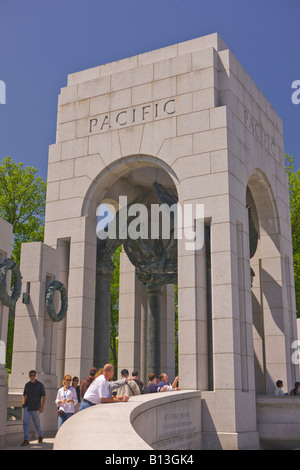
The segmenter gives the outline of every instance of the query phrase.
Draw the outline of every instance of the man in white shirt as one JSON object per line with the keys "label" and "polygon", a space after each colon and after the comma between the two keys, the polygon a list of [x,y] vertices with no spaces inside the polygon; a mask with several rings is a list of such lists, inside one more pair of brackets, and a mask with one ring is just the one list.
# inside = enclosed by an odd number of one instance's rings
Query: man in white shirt
{"label": "man in white shirt", "polygon": [[129,396],[121,396],[111,397],[111,394],[109,386],[109,380],[113,379],[114,371],[114,367],[110,364],[106,364],[104,367],[103,374],[96,378],[91,384],[85,393],[79,409],[79,411],[94,405],[101,403],[128,402]]}

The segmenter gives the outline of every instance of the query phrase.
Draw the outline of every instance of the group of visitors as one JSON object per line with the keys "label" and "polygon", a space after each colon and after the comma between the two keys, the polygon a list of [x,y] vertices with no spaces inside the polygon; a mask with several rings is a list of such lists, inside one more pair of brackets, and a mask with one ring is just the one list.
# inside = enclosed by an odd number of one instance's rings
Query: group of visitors
{"label": "group of visitors", "polygon": [[289,394],[283,392],[283,381],[281,380],[277,380],[276,383],[275,392],[275,396],[296,396],[300,396],[300,382],[295,382],[293,389],[291,390]]}
{"label": "group of visitors", "polygon": [[157,379],[155,373],[149,373],[148,378],[149,378],[149,382],[146,391],[146,393],[153,393],[157,392],[172,391],[179,390],[181,389],[177,386],[178,384],[179,376],[175,377],[174,382],[171,384],[168,377],[166,373],[161,373]]}
{"label": "group of visitors", "polygon": [[[103,368],[98,370],[94,366],[90,370],[89,375],[80,382],[78,377],[72,377],[68,374],[64,376],[62,386],[57,392],[55,403],[58,410],[58,430],[62,424],[76,412],[97,404],[102,403],[127,402],[130,396],[141,394],[144,390],[144,386],[143,381],[139,380],[137,371],[133,371],[131,378],[127,369],[121,370],[121,379],[113,382],[114,368],[112,364],[106,364]],[[24,388],[22,405],[24,410],[23,417],[24,440],[21,445],[24,446],[29,445],[30,421],[32,418],[38,437],[39,444],[43,441],[42,432],[40,421],[40,413],[43,413],[46,400],[46,394],[44,386],[41,382],[37,380],[37,375],[35,370],[29,371],[29,379]]]}
{"label": "group of visitors", "polygon": [[[110,364],[106,364],[103,368],[98,370],[94,366],[90,370],[89,375],[80,382],[78,377],[72,377],[66,374],[63,379],[63,386],[58,390],[55,402],[58,409],[58,429],[71,416],[76,412],[101,403],[127,402],[130,396],[137,395],[145,392],[151,393],[181,390],[178,386],[178,375],[171,385],[167,373],[161,373],[158,378],[153,372],[148,374],[149,381],[145,391],[143,382],[139,380],[137,371],[133,371],[130,377],[127,369],[121,370],[121,380],[113,381],[114,371],[114,366]],[[24,409],[23,418],[24,441],[22,442],[22,446],[29,445],[30,422],[32,418],[38,437],[39,444],[43,441],[42,433],[39,414],[43,413],[46,401],[46,394],[44,386],[41,382],[37,380],[37,375],[34,369],[29,372],[29,382],[26,383],[24,388],[22,405]],[[300,382],[295,382],[294,388],[289,393],[283,393],[283,380],[277,380],[275,390],[275,396],[300,396]]]}

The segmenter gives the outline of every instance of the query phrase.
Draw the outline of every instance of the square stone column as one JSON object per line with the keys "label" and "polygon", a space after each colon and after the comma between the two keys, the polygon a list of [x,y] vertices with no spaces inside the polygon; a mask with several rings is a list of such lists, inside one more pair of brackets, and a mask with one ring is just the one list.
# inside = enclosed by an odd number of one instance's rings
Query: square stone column
{"label": "square stone column", "polygon": [[[96,264],[96,204],[91,211],[92,217],[82,217],[78,205],[78,199],[60,200],[66,211],[62,214],[59,201],[55,202],[53,209],[46,211],[45,236],[45,243],[57,250],[59,254],[59,273],[61,281],[68,287],[68,310],[65,320],[59,324],[58,359],[58,367],[59,375],[65,374],[76,375],[81,379],[87,376],[93,364],[94,340],[95,296]],[[57,182],[52,183],[52,179],[60,178],[60,143],[49,150],[49,166],[48,175],[51,182],[47,196],[47,207],[51,207],[53,195],[51,188],[57,186]],[[90,167],[91,175],[95,168],[95,161]],[[85,172],[87,167],[83,166]],[[78,212],[74,215],[76,208]]]}
{"label": "square stone column", "polygon": [[76,230],[76,225],[71,224],[69,229],[71,234],[69,266],[68,287],[68,299],[69,307],[66,318],[65,355],[65,374],[75,375],[82,379],[88,375],[90,369],[93,365],[94,347],[95,296],[96,276],[96,219],[85,218],[83,216],[80,220],[80,230]]}
{"label": "square stone column", "polygon": [[[140,378],[146,386],[148,381],[147,372],[147,295],[146,288],[138,279],[135,273],[135,268],[128,259],[126,253],[122,252],[120,256],[120,289],[119,320],[119,339],[118,370],[118,377],[120,377],[120,371],[124,368],[128,369],[130,373],[135,369],[138,370]],[[170,379],[175,377],[175,318],[174,285],[162,286],[161,301],[161,309],[158,328],[160,332],[159,359],[161,368],[160,372],[166,372]]]}
{"label": "square stone column", "polygon": [[174,290],[175,288],[173,284],[164,285],[163,289],[161,323],[160,321],[161,335],[161,360],[160,358],[161,366],[161,372],[166,372],[171,382],[174,379],[176,374],[175,357],[175,294]]}
{"label": "square stone column", "polygon": [[[58,379],[58,388],[62,382],[64,376],[65,366],[65,353],[66,331],[66,316],[62,321],[58,323],[57,351],[56,364],[56,372]],[[66,239],[62,240],[60,238],[57,242],[57,248],[59,259],[59,279],[64,285],[68,292],[69,269],[70,247],[70,240]]]}
{"label": "square stone column", "polygon": [[144,374],[146,345],[144,336],[147,307],[145,299],[145,289],[143,285],[137,278],[135,272],[135,268],[129,260],[125,252],[121,252],[120,257],[120,273],[119,296],[119,328],[118,351],[118,378],[120,378],[120,371],[126,367],[131,375],[131,371],[137,368],[141,379]]}
{"label": "square stone column", "polygon": [[[180,387],[184,389],[209,390],[209,368],[208,345],[208,319],[207,286],[206,249],[205,238],[203,241],[203,246],[198,251],[188,250],[186,244],[187,240],[179,240],[178,275],[178,339],[180,382]],[[193,370],[193,374],[183,372],[188,369]],[[204,224],[204,221],[197,221]]]}
{"label": "square stone column", "polygon": [[[20,300],[16,305],[12,370],[9,382],[9,392],[13,394],[19,394],[21,399],[25,383],[29,381],[28,373],[31,369],[36,370],[38,378],[45,386],[47,400],[44,412],[41,416],[43,432],[56,430],[57,423],[56,408],[54,401],[56,397],[57,389],[56,360],[58,323],[51,320],[46,312],[45,297],[46,290],[53,280],[58,280],[58,251],[40,242],[22,243],[20,268],[22,276],[22,292],[29,292],[30,297],[28,305]],[[60,307],[59,292],[55,292],[55,309],[58,314]]]}

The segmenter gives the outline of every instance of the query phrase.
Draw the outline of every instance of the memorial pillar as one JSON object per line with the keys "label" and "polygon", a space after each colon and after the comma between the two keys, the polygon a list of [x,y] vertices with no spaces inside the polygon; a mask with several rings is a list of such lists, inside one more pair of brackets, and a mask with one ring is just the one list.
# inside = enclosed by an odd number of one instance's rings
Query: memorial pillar
{"label": "memorial pillar", "polygon": [[132,370],[137,369],[139,373],[139,377],[142,381],[146,382],[146,357],[147,335],[146,329],[147,321],[146,317],[147,313],[147,307],[145,287],[138,279],[135,272],[135,267],[130,261],[126,253],[122,252],[120,255],[120,272],[119,295],[119,329],[118,352],[118,377],[120,377],[119,372],[125,368],[131,373]]}
{"label": "memorial pillar", "polygon": [[[58,385],[60,388],[65,372],[65,354],[66,332],[66,318],[64,318],[58,325],[57,351],[56,366],[57,373],[58,379]],[[59,279],[65,286],[68,292],[69,269],[70,247],[70,242],[67,240],[62,240],[58,239],[57,242],[57,250],[59,254]]]}
{"label": "memorial pillar", "polygon": [[113,264],[105,263],[106,264],[101,263],[97,266],[96,275],[96,288],[95,311],[94,347],[94,366],[101,369],[105,364],[110,362],[110,327],[111,305],[111,282],[113,277],[114,269]]}
{"label": "memorial pillar", "polygon": [[[208,352],[208,322],[207,295],[207,257],[205,240],[200,250],[187,250],[185,244],[185,240],[179,240],[178,245],[179,250],[178,265],[178,331],[179,371],[180,389],[208,390],[209,386],[208,373],[208,365],[209,361]],[[191,370],[189,374],[185,374],[185,370]]]}
{"label": "memorial pillar", "polygon": [[158,376],[161,372],[161,356],[160,358],[161,340],[160,321],[162,301],[163,290],[161,286],[151,284],[147,284],[147,297],[148,301],[147,310],[147,356],[146,360],[147,368],[147,377],[150,372],[154,372]]}
{"label": "memorial pillar", "polygon": [[168,284],[163,286],[163,290],[160,320],[160,364],[161,368],[160,372],[166,372],[170,380],[170,381],[177,375],[176,371],[175,350],[175,291],[174,284]]}
{"label": "memorial pillar", "polygon": [[[20,270],[22,274],[22,290],[30,289],[30,296],[26,303],[19,301],[16,305],[12,370],[9,380],[9,393],[20,394],[20,403],[25,383],[29,381],[28,374],[31,369],[36,370],[38,378],[45,386],[47,397],[47,401],[44,413],[41,416],[41,420],[43,432],[55,430],[57,425],[56,408],[54,403],[57,391],[56,358],[57,336],[57,322],[53,323],[50,319],[46,310],[45,299],[46,290],[50,283],[54,279],[58,280],[58,251],[40,242],[22,243]],[[56,309],[57,304],[55,299]]]}

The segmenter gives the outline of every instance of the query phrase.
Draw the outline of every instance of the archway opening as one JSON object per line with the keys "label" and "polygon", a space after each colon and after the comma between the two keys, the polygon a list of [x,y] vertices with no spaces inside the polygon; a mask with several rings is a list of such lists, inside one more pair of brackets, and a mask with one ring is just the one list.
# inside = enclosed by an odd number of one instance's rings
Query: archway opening
{"label": "archway opening", "polygon": [[274,363],[272,356],[276,348],[280,348],[285,356],[284,335],[281,267],[281,261],[279,247],[279,240],[280,228],[275,199],[270,184],[262,173],[258,171],[249,179],[246,196],[246,201],[249,213],[250,258],[251,276],[251,290],[253,325],[254,364],[256,394],[263,394],[273,393],[276,376],[281,374],[282,365]]}
{"label": "archway opening", "polygon": [[[94,364],[98,367],[116,357],[116,347],[118,347],[118,368],[137,369],[143,382],[147,382],[148,373],[153,372],[157,375],[161,372],[166,372],[170,377],[175,376],[175,344],[176,340],[175,301],[175,286],[177,282],[177,248],[172,235],[172,214],[164,214],[159,190],[163,189],[166,193],[177,199],[177,192],[173,180],[165,170],[156,166],[148,166],[147,161],[143,168],[131,166],[127,171],[109,185],[98,200],[98,208],[104,204],[113,214],[106,227],[106,232],[97,238],[97,277],[96,284]],[[116,268],[119,272],[119,301],[116,300]],[[159,216],[159,228],[153,226],[153,213],[157,214],[157,208]],[[120,256],[120,265],[116,267],[112,261],[117,252]],[[170,220],[168,237],[163,224],[168,216]],[[127,232],[125,237],[123,222],[127,220]],[[118,308],[118,319],[112,317]],[[116,240],[107,240],[116,233]],[[103,212],[95,211],[103,217]],[[152,207],[156,205],[156,213]],[[98,189],[95,193],[101,194]]]}

